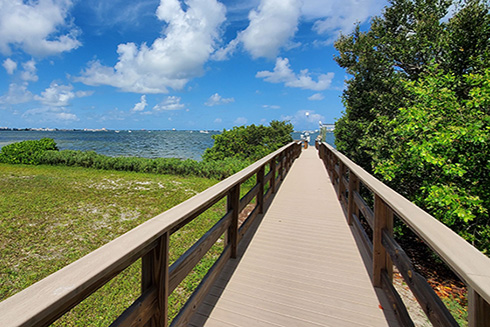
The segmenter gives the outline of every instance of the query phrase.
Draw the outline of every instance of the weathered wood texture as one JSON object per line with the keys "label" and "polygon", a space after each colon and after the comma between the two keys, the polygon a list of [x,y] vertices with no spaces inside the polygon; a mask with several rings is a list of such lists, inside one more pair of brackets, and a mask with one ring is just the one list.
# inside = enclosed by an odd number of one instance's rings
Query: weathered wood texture
{"label": "weathered wood texture", "polygon": [[[434,251],[438,254],[455,273],[465,282],[469,289],[469,326],[490,326],[490,259],[483,254],[443,224],[369,174],[331,146],[323,142],[319,147],[319,155],[323,159],[338,193],[342,192],[344,176],[348,170],[349,182],[349,193],[346,211],[349,215],[348,220],[353,221],[356,228],[363,228],[359,222],[358,215],[360,210],[373,231],[372,249],[374,277],[373,282],[377,287],[387,283],[383,279],[384,272],[390,277],[391,262],[390,257],[394,261],[430,320],[436,326],[451,326],[456,324],[444,305],[420,274],[414,272],[411,262],[392,238],[392,217],[394,213]],[[375,198],[374,213],[359,194],[359,181],[371,191]],[[371,243],[364,231],[361,232],[363,242],[369,249]]]}
{"label": "weathered wood texture", "polygon": [[396,319],[391,315],[389,306],[382,311],[380,301],[372,284],[368,271],[364,265],[353,235],[338,201],[325,169],[318,158],[314,147],[310,147],[296,160],[257,228],[250,227],[250,232],[255,233],[252,239],[247,233],[242,244],[247,244],[245,239],[251,240],[246,249],[239,248],[238,258],[229,262],[211,292],[191,320],[192,326],[380,326],[398,325]]}

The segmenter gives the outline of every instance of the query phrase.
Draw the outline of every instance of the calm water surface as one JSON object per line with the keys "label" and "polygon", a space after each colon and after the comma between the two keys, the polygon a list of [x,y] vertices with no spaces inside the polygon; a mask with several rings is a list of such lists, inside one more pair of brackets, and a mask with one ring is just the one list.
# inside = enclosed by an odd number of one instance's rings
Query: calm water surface
{"label": "calm water surface", "polygon": [[[210,131],[206,134],[199,131],[140,131],[98,131],[94,132],[88,131],[0,131],[0,148],[11,143],[27,140],[35,140],[43,138],[50,138],[54,139],[60,150],[68,149],[73,150],[90,151],[94,151],[100,154],[111,156],[134,156],[150,158],[165,157],[200,160],[206,148],[212,147],[214,143],[212,136],[221,133],[217,131]],[[333,144],[333,134],[329,133],[327,136],[327,142]],[[312,133],[309,138],[313,144],[318,133]],[[300,139],[301,133],[292,133],[293,139]]]}

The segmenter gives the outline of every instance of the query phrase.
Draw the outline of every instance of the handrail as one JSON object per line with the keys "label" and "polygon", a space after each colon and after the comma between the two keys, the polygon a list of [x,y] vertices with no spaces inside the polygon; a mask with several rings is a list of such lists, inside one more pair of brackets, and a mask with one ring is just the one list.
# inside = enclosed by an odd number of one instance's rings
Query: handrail
{"label": "handrail", "polygon": [[[381,286],[383,278],[381,272],[386,271],[390,277],[391,258],[396,263],[402,275],[411,281],[420,278],[409,268],[404,271],[403,267],[411,267],[406,261],[403,253],[392,237],[393,212],[434,251],[442,258],[453,272],[457,274],[468,287],[469,301],[469,318],[470,326],[490,325],[490,259],[442,223],[368,173],[330,145],[322,142],[319,146],[319,154],[325,163],[338,193],[339,198],[346,208],[349,224],[356,220],[355,226],[361,226],[358,222],[359,210],[365,213],[373,231],[373,283],[377,286]],[[364,204],[360,207],[359,181],[375,195],[374,213]],[[428,314],[429,319],[434,319],[436,325],[448,325],[456,322],[440,322],[447,318],[441,318],[445,313],[434,307],[430,307]],[[426,288],[419,282],[415,282],[414,288],[420,288],[413,293],[420,293],[421,298],[425,296]],[[402,267],[398,266],[397,262],[401,263]]]}
{"label": "handrail", "polygon": [[[142,295],[115,321],[115,325],[140,321],[139,325],[144,325],[151,319],[159,326],[165,326],[167,322],[168,295],[188,273],[216,240],[228,230],[228,243],[221,256],[189,300],[193,305],[186,305],[176,319],[186,320],[201,295],[195,295],[198,291],[206,288],[217,275],[229,257],[236,257],[236,248],[239,241],[238,216],[240,208],[248,203],[240,203],[239,194],[240,185],[252,176],[257,173],[257,183],[254,187],[257,193],[257,208],[264,208],[264,186],[268,182],[273,194],[277,190],[278,184],[293,162],[299,155],[302,146],[297,142],[292,142],[259,160],[248,167],[178,205],[160,214],[76,261],[0,303],[0,326],[47,326],[63,315],[138,259],[142,257]],[[224,197],[228,197],[228,210],[222,219],[214,226],[169,268],[168,264],[168,242],[171,234],[184,226]],[[264,180],[264,167],[269,164],[273,174]],[[245,201],[249,202],[254,198],[249,195]],[[140,320],[142,311],[147,316]],[[275,178],[276,168],[280,176]]]}

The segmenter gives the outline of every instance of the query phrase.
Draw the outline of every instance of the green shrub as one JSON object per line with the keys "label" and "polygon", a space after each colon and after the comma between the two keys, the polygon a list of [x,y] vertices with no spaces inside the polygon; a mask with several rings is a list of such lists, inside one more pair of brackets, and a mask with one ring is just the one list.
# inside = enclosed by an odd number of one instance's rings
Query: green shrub
{"label": "green shrub", "polygon": [[194,176],[217,179],[223,179],[232,175],[250,165],[254,161],[234,157],[230,157],[219,160],[196,161],[190,159],[184,160],[176,158],[160,158],[154,159],[135,157],[111,157],[99,154],[93,151],[63,150],[59,151],[54,140],[45,138],[37,141],[25,141],[8,145],[2,148],[0,155],[0,162],[14,164],[39,164],[69,166],[74,166],[104,170],[132,171],[159,174],[168,174],[184,176]]}
{"label": "green shrub", "polygon": [[234,127],[230,130],[225,130],[220,134],[212,136],[215,141],[213,147],[206,149],[203,155],[203,161],[210,161],[223,160],[229,158],[237,158],[243,160],[250,160],[255,161],[278,149],[284,145],[292,141],[291,133],[293,132],[293,124],[283,121],[271,121],[270,126],[254,125]]}
{"label": "green shrub", "polygon": [[105,170],[132,171],[159,174],[169,174],[183,176],[194,176],[217,179],[223,179],[243,169],[252,163],[251,161],[234,158],[227,158],[223,160],[203,161],[199,162],[191,159],[184,160],[176,158],[162,158],[152,159],[136,157],[110,157],[98,154],[93,151],[87,151],[64,150],[60,151],[45,151],[39,158],[39,163],[50,165],[75,166]]}
{"label": "green shrub", "polygon": [[0,162],[4,163],[15,164],[31,164],[36,165],[41,163],[40,158],[46,151],[53,150],[58,150],[58,149],[54,140],[49,138],[44,138],[39,140],[31,140],[19,142],[7,145],[3,147],[0,152]]}

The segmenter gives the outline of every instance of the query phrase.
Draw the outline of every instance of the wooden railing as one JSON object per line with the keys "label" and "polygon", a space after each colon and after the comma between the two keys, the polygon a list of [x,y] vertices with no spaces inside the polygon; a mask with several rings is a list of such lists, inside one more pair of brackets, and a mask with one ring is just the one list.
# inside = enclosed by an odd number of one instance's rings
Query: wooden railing
{"label": "wooden railing", "polygon": [[[228,259],[236,257],[238,244],[255,217],[264,210],[264,205],[277,188],[293,162],[301,152],[300,142],[292,142],[241,171],[188,200],[155,217],[80,259],[0,303],[0,326],[47,326],[60,317],[137,260],[142,257],[141,296],[111,325],[118,326],[167,326],[168,296],[191,271],[211,247],[223,234],[227,234],[227,243],[222,253],[172,323],[173,326],[185,325],[207,292]],[[169,239],[171,235],[193,220],[226,196],[227,198],[227,213],[186,252],[169,267]],[[255,209],[249,214],[247,220],[238,228],[239,213],[255,198]],[[240,199],[240,185],[254,175],[256,175],[256,183],[247,194]],[[269,167],[267,175],[265,167]]]}
{"label": "wooden railing", "polygon": [[[375,287],[383,287],[391,301],[398,319],[406,326],[414,325],[392,282],[394,263],[429,319],[434,326],[459,326],[443,303],[424,278],[414,268],[410,259],[393,237],[393,219],[395,215],[423,240],[449,267],[466,284],[468,291],[468,318],[470,326],[490,326],[490,259],[440,222],[375,178],[327,143],[317,144],[320,158],[323,159],[337,192],[339,199],[347,214],[348,223],[357,230],[372,259],[373,267],[373,283]],[[369,190],[374,198],[374,210],[367,205],[360,193],[361,184]],[[372,231],[370,238],[360,220],[360,214],[364,217]]]}

